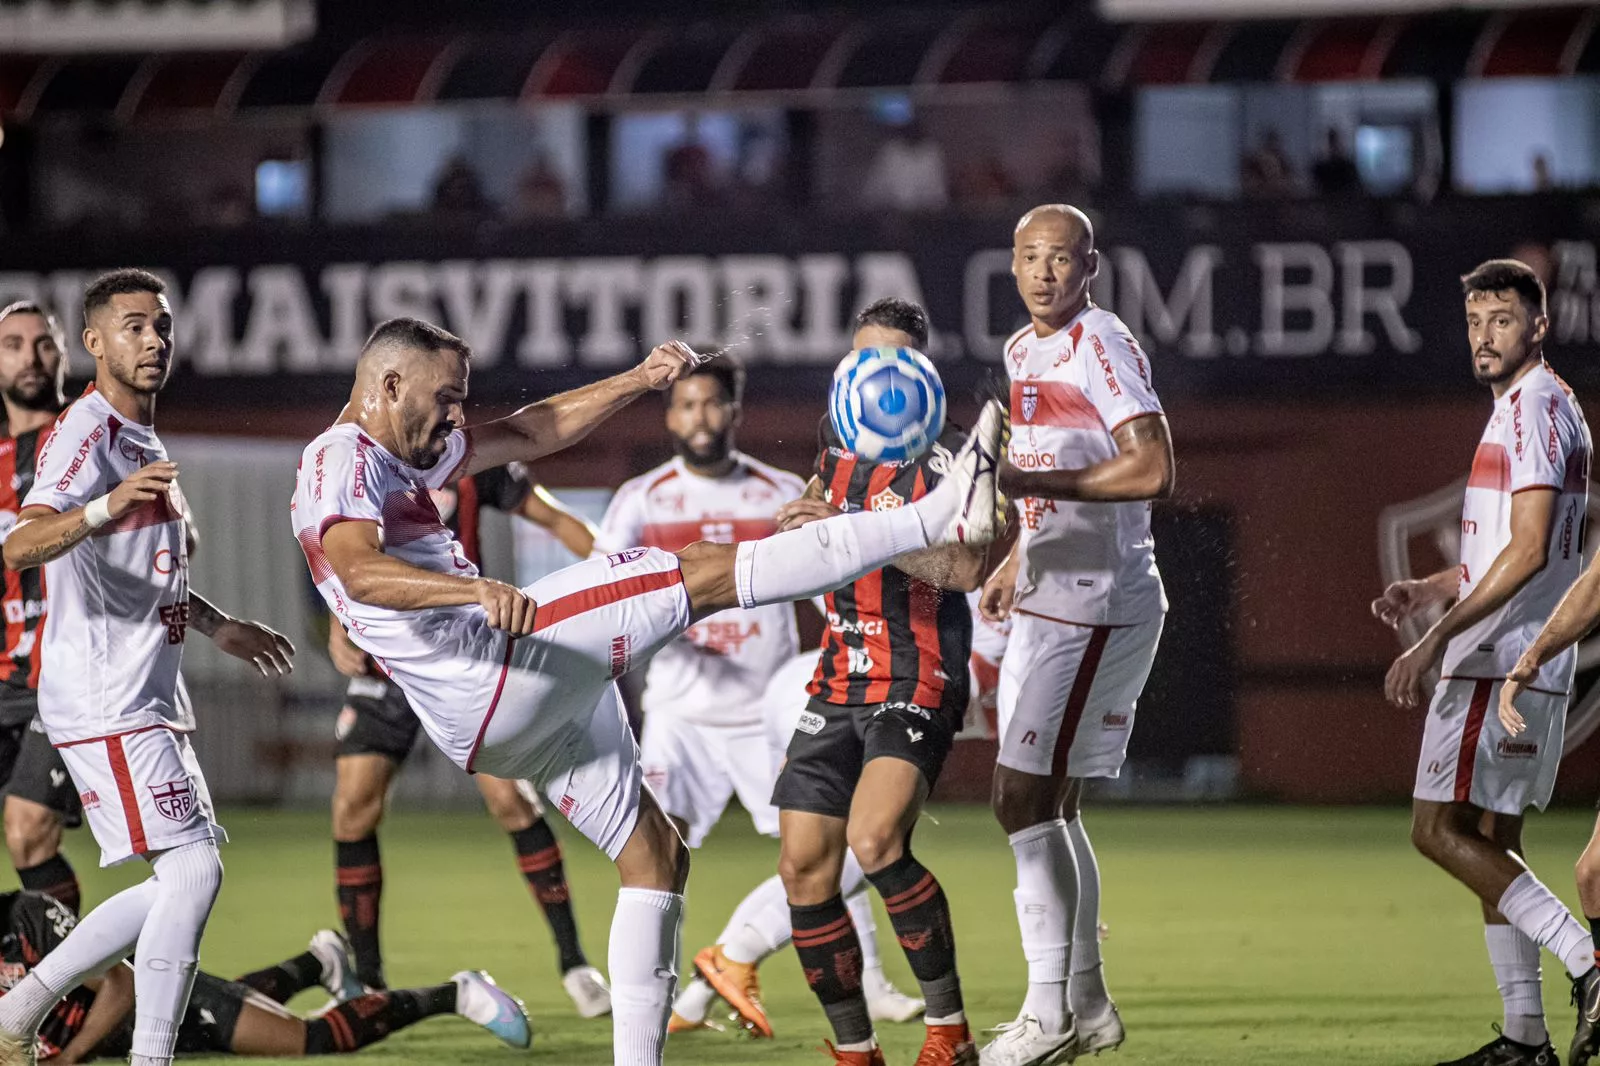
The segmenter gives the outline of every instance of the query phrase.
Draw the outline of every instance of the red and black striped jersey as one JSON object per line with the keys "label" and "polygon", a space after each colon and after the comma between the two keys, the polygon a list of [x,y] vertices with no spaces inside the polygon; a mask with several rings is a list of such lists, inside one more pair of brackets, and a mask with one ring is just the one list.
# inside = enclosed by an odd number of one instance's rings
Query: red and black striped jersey
{"label": "red and black striped jersey", "polygon": [[[0,657],[0,724],[10,725],[28,721],[37,712],[37,690],[40,666],[40,640],[46,609],[44,567],[36,567],[20,572],[4,570],[0,607],[4,616],[5,651]],[[34,482],[36,453],[44,431],[38,430],[0,438],[0,537],[15,523],[22,502]]]}
{"label": "red and black striped jersey", "polygon": [[[902,702],[959,715],[965,711],[969,685],[967,668],[972,636],[971,616],[964,593],[941,590],[888,566],[826,596],[827,630],[818,666],[808,690],[813,697],[830,704],[849,706]],[[913,463],[869,463],[844,448],[825,417],[820,430],[817,471],[827,503],[849,512],[894,509],[919,498],[936,485],[966,438],[962,430],[948,425],[935,446]]]}
{"label": "red and black striped jersey", "polygon": [[[29,891],[15,891],[0,894],[0,997],[14,988],[35,965],[61,943],[75,926],[77,920],[70,910],[49,896]],[[96,995],[92,991],[81,985],[69,992],[47,1015],[38,1032],[41,1060],[57,1055],[81,1029]]]}
{"label": "red and black striped jersey", "polygon": [[468,560],[476,566],[482,567],[480,531],[481,525],[481,508],[487,506],[506,513],[515,513],[532,490],[532,483],[521,462],[479,472],[442,489],[429,490],[442,519],[460,544]]}

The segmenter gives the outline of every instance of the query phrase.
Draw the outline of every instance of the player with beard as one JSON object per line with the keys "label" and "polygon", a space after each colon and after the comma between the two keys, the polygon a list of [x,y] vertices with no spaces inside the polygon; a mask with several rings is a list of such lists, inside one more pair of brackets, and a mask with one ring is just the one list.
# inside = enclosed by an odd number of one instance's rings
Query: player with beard
{"label": "player with beard", "polygon": [[[691,848],[699,847],[735,794],[761,834],[776,836],[779,818],[771,800],[776,771],[764,722],[764,693],[770,677],[798,648],[794,605],[787,603],[711,615],[653,657],[644,677],[641,758],[644,778]],[[676,457],[621,486],[604,516],[595,549],[603,554],[640,544],[674,552],[695,541],[731,543],[765,537],[776,531],[775,512],[804,489],[801,479],[736,451],[744,375],[738,363],[724,356],[679,379],[668,392],[664,422]],[[715,995],[722,995],[754,1035],[772,1036],[760,992],[756,965],[790,940],[789,912],[781,881],[774,877],[756,887],[738,907],[718,940],[695,955],[696,977],[676,999],[672,1032],[711,1027],[704,1019]],[[880,998],[897,995],[884,978]]]}
{"label": "player with beard", "polygon": [[[58,752],[52,747],[37,716],[41,633],[46,608],[42,569],[4,571],[5,655],[0,660],[0,779],[5,779],[4,820],[7,847],[23,888],[53,896],[76,914],[80,906],[80,888],[73,868],[60,851],[63,828],[81,825],[82,811],[77,792]],[[23,300],[0,309],[0,394],[7,414],[7,433],[0,441],[0,537],[7,533],[33,483],[39,442],[64,407],[65,339],[58,321],[41,305]]]}
{"label": "player with beard", "polygon": [[[1384,688],[1389,701],[1405,710],[1423,707],[1435,668],[1414,790],[1412,840],[1417,849],[1480,898],[1489,957],[1506,1011],[1499,1036],[1452,1066],[1553,1066],[1557,1059],[1546,1028],[1540,982],[1540,947],[1551,950],[1571,974],[1579,1017],[1569,1062],[1586,1063],[1594,1050],[1594,1015],[1600,995],[1593,940],[1566,907],[1526,866],[1521,841],[1524,811],[1548,802],[1561,759],[1566,709],[1576,670],[1576,649],[1538,646],[1541,628],[1580,573],[1592,442],[1583,414],[1570,390],[1542,357],[1548,324],[1543,283],[1529,267],[1515,260],[1490,260],[1461,278],[1474,375],[1494,396],[1489,420],[1475,452],[1463,501],[1460,563],[1423,579],[1394,582],[1372,606],[1376,617],[1394,627],[1431,605],[1455,601],[1389,669]],[[1518,700],[1511,722],[1487,712],[1497,697]]]}
{"label": "player with beard", "polygon": [[144,858],[154,875],[100,904],[0,1002],[0,1065],[32,1062],[35,1033],[57,1001],[85,978],[135,953],[135,1026],[131,1044],[133,1066],[169,1064],[194,979],[200,938],[221,885],[220,841],[203,776],[186,735],[194,728],[192,712],[178,690],[182,647],[190,627],[210,637],[219,649],[251,663],[266,677],[287,673],[293,648],[284,637],[256,623],[231,619],[188,587],[187,511],[172,463],[154,429],[156,401],[171,372],[173,319],[162,280],[143,270],[119,270],[99,277],[85,289],[83,342],[96,362],[95,382],[57,421],[38,458],[36,479],[3,546],[4,563],[14,571],[44,566],[50,608],[44,623],[39,716],[78,788],[105,866]]}

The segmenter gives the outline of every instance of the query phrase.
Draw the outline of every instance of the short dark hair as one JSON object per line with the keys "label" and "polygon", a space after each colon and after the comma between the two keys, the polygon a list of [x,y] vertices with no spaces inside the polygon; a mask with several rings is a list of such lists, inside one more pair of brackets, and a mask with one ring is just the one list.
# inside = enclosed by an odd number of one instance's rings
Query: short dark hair
{"label": "short dark hair", "polygon": [[137,268],[122,268],[103,274],[94,280],[85,290],[83,298],[83,316],[86,323],[94,312],[108,304],[115,295],[138,293],[165,294],[167,290],[165,282],[148,270]]}
{"label": "short dark hair", "polygon": [[1514,292],[1542,314],[1547,312],[1546,290],[1543,281],[1531,267],[1522,261],[1506,258],[1485,261],[1461,278],[1463,293],[1469,295],[1475,292],[1487,293]]}
{"label": "short dark hair", "polygon": [[[677,380],[681,382],[697,376],[709,377],[719,382],[725,394],[734,405],[742,403],[746,374],[745,368],[740,361],[724,349],[712,349],[704,353],[715,356],[708,362],[702,363]],[[676,384],[668,391],[667,398],[670,403]]]}
{"label": "short dark hair", "polygon": [[58,348],[65,350],[65,334],[60,322],[55,315],[40,303],[30,300],[19,300],[0,308],[0,321],[17,314],[32,314],[43,318]]}
{"label": "short dark hair", "polygon": [[926,348],[929,340],[930,330],[927,312],[916,303],[893,297],[886,297],[875,301],[863,308],[856,316],[854,322],[855,331],[867,326],[877,326],[900,331],[909,335],[919,351]]}
{"label": "short dark hair", "polygon": [[400,317],[387,320],[377,325],[363,346],[362,354],[382,345],[393,345],[425,351],[452,351],[470,361],[472,353],[470,345],[461,338],[442,328],[419,319],[408,317]]}

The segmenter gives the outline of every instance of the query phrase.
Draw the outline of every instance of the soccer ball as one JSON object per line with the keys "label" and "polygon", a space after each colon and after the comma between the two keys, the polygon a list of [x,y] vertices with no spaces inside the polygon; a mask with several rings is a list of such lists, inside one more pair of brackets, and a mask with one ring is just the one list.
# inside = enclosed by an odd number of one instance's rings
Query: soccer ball
{"label": "soccer ball", "polygon": [[941,434],[945,421],[945,394],[938,372],[926,355],[909,348],[871,348],[854,351],[845,357],[834,373],[830,402],[830,419],[843,446],[868,462],[898,462],[913,459],[928,449]]}

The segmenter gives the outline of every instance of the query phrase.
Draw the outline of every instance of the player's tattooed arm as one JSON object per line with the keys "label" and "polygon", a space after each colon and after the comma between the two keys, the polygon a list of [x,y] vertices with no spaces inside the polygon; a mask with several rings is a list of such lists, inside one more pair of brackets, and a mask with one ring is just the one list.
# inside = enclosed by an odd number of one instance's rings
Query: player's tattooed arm
{"label": "player's tattooed arm", "polygon": [[1175,482],[1175,464],[1169,426],[1163,414],[1154,413],[1130,418],[1115,428],[1112,435],[1119,452],[1114,457],[1084,468],[1052,470],[1022,470],[1005,461],[1000,468],[1001,490],[1013,497],[1104,502],[1119,502],[1164,499],[1172,495]]}
{"label": "player's tattooed arm", "polygon": [[623,373],[528,405],[501,419],[468,428],[472,450],[463,474],[467,475],[519,461],[530,462],[573,445],[645,392],[664,390],[705,360],[682,342],[670,341],[654,349],[639,365]]}
{"label": "player's tattooed arm", "polygon": [[[22,509],[0,552],[7,568],[18,571],[46,564],[74,548],[98,528],[91,520],[90,511],[100,501],[91,501],[88,505],[58,512],[47,506],[34,505]],[[174,463],[162,461],[146,465],[131,475],[103,498],[104,520],[114,521],[165,494],[177,477],[178,469]]]}
{"label": "player's tattooed arm", "polygon": [[211,639],[219,650],[252,664],[263,677],[281,676],[292,672],[292,658],[296,650],[287,637],[258,622],[233,618],[190,589],[188,624]]}
{"label": "player's tattooed arm", "polygon": [[190,606],[188,624],[207,637],[213,637],[224,622],[232,619],[191,589],[189,602]]}

